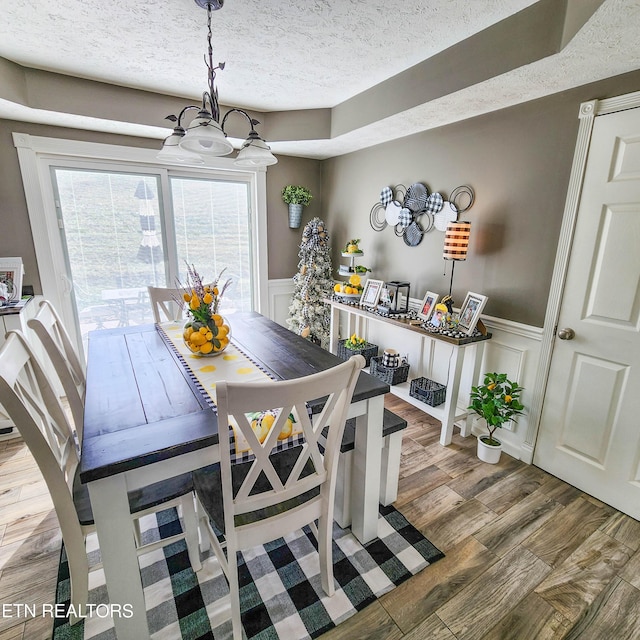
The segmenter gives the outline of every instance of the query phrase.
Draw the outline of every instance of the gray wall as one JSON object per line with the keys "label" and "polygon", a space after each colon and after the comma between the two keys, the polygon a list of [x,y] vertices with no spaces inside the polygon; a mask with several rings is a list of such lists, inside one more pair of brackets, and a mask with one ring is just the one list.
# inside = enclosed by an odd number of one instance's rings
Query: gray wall
{"label": "gray wall", "polygon": [[[13,144],[12,132],[20,132],[38,136],[70,139],[136,147],[159,148],[161,142],[144,138],[138,138],[4,120],[0,120],[0,256],[22,256],[25,272],[24,284],[33,285],[36,293],[41,293],[40,280],[38,274],[35,253],[16,149]],[[297,255],[302,229],[295,230],[289,229],[287,207],[282,201],[280,194],[283,186],[290,183],[306,185],[315,197],[305,210],[303,217],[303,224],[315,215],[322,215],[321,174],[319,161],[299,158],[280,157],[278,164],[267,170],[267,195],[269,278],[291,278],[297,269]]]}
{"label": "gray wall", "polygon": [[358,237],[365,255],[360,262],[373,269],[371,277],[383,280],[406,280],[411,282],[411,297],[421,298],[428,289],[445,295],[449,290],[452,263],[442,260],[444,233],[433,229],[417,247],[409,247],[388,228],[381,232],[374,232],[369,223],[369,214],[383,187],[421,182],[446,197],[459,185],[469,185],[475,190],[475,204],[460,217],[473,223],[468,260],[456,264],[453,288],[453,299],[459,306],[468,290],[488,295],[486,314],[535,326],[543,325],[577,132],[579,104],[584,101],[618,95],[640,89],[640,71],[604,81],[329,160],[323,163],[323,200],[328,228],[332,234],[334,267],[340,262],[339,249],[349,238]]}
{"label": "gray wall", "polygon": [[[422,182],[447,196],[456,186],[468,184],[476,191],[476,203],[463,217],[473,223],[469,258],[456,266],[453,297],[459,305],[469,289],[490,296],[486,314],[542,327],[578,125],[577,111],[581,101],[609,97],[640,89],[640,70],[535,101],[330,160],[322,161],[281,156],[278,164],[267,170],[269,279],[289,278],[296,272],[301,231],[288,229],[287,208],[280,198],[281,188],[289,183],[306,185],[315,197],[303,214],[303,224],[316,215],[326,220],[332,240],[334,267],[339,266],[339,249],[350,237],[360,237],[365,254],[362,263],[373,268],[373,278],[410,280],[412,297],[421,297],[427,289],[447,294],[452,264],[441,260],[443,233],[433,229],[418,247],[409,247],[388,228],[378,234],[369,227],[369,213],[383,187]],[[25,264],[25,284],[32,284],[37,294],[41,291],[17,156],[10,133],[16,131],[43,136],[157,148],[159,141],[10,121],[0,119],[0,255],[22,257]]]}

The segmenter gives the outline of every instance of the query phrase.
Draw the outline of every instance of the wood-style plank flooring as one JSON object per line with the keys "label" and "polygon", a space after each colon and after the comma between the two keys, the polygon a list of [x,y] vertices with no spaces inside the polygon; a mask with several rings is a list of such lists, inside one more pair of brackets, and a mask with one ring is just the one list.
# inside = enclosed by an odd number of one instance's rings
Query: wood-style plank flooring
{"label": "wood-style plank flooring", "polygon": [[[386,406],[409,421],[404,435],[399,495],[396,507],[447,556],[322,637],[322,640],[562,640],[640,640],[640,523],[544,472],[504,455],[498,465],[483,464],[475,457],[475,439],[455,435],[451,447],[439,446],[439,423],[407,403],[388,395]],[[40,473],[21,439],[0,442],[0,603],[53,603],[61,537],[57,520]],[[24,619],[0,617],[0,640],[50,640],[52,620],[40,617]]]}

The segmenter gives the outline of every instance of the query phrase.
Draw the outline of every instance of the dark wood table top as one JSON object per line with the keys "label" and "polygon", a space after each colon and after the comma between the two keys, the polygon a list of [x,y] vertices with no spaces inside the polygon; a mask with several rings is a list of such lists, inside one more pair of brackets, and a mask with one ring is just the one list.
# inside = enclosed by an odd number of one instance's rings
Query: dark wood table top
{"label": "dark wood table top", "polygon": [[[216,444],[218,440],[217,417],[172,349],[168,346],[154,324],[90,332],[89,339],[83,449],[80,470],[81,482],[89,482]],[[233,340],[248,356],[278,379],[293,379],[333,367],[342,362],[338,357],[296,335],[265,317],[253,312],[236,314],[229,317]],[[388,385],[376,378],[361,372],[353,397],[354,402],[388,393]]]}

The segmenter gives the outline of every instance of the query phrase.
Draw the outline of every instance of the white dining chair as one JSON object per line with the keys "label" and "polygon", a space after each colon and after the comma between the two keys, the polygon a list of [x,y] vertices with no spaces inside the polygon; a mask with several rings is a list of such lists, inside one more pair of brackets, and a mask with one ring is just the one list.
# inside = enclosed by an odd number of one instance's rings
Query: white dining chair
{"label": "white dining chair", "polygon": [[[216,386],[218,425],[235,424],[250,446],[255,457],[251,462],[231,463],[235,447],[233,438],[219,426],[220,462],[193,473],[194,486],[200,509],[208,516],[206,523],[207,538],[229,582],[234,640],[242,639],[237,561],[237,552],[263,544],[309,525],[317,539],[322,587],[327,595],[333,595],[332,532],[338,457],[347,413],[358,376],[366,361],[360,354],[329,370],[293,380],[238,383],[220,382]],[[282,451],[273,452],[274,447],[290,413],[296,414],[304,436],[304,443]],[[271,410],[277,416],[262,443],[252,430],[250,413]],[[308,401],[326,396],[327,400],[321,413],[310,420],[307,409]],[[322,455],[319,440],[326,426],[326,446]],[[216,529],[224,534],[224,544],[218,540]]]}
{"label": "white dining chair", "polygon": [[[88,491],[78,478],[80,451],[78,441],[74,438],[73,429],[52,384],[22,333],[10,331],[0,351],[0,403],[14,423],[37,463],[49,490],[59,522],[68,561],[71,583],[71,603],[76,613],[87,602],[89,565],[85,546],[86,536],[95,530]],[[134,534],[139,555],[182,540],[186,541],[190,561],[195,571],[201,568],[198,540],[198,525],[192,491],[191,474],[184,474],[168,481],[157,483],[131,493],[129,497],[131,514],[135,521],[148,514],[172,507],[181,507],[184,524],[182,533],[143,545],[139,535]],[[72,615],[72,624],[78,620]],[[101,567],[95,564],[91,570]]]}
{"label": "white dining chair", "polygon": [[147,286],[148,295],[154,318],[154,323],[160,323],[168,321],[180,321],[183,317],[184,302],[182,298],[184,291],[177,288],[166,288]]}
{"label": "white dining chair", "polygon": [[79,442],[82,442],[82,433],[86,379],[84,363],[80,360],[62,321],[52,304],[47,300],[41,300],[39,310],[35,317],[28,320],[27,325],[37,336],[52,364],[61,384],[73,418]]}

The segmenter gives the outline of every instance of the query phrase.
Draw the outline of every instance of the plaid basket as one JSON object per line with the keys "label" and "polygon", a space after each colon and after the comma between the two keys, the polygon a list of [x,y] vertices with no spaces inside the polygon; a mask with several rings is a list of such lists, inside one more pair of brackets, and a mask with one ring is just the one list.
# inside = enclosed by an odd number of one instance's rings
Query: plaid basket
{"label": "plaid basket", "polygon": [[378,345],[366,342],[361,348],[355,349],[350,349],[345,346],[346,340],[342,340],[338,342],[337,356],[344,360],[348,360],[351,356],[360,354],[365,358],[366,366],[370,365],[371,358],[378,355]]}
{"label": "plaid basket", "polygon": [[437,406],[443,403],[446,398],[446,386],[424,377],[412,379],[410,386],[410,396],[411,396],[431,406]]}
{"label": "plaid basket", "polygon": [[409,365],[407,363],[394,368],[389,368],[382,365],[382,357],[372,357],[370,364],[370,374],[377,377],[389,385],[399,384],[407,381],[409,369]]}

